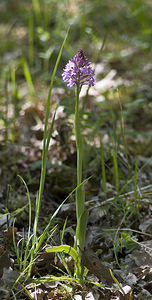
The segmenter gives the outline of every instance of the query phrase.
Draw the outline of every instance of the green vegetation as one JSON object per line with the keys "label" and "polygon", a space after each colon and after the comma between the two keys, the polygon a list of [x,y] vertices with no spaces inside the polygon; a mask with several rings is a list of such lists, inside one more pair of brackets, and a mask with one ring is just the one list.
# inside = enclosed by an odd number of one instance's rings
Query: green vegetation
{"label": "green vegetation", "polygon": [[[152,166],[151,162],[152,150],[152,105],[151,101],[152,95],[151,78],[152,68],[151,33],[151,15],[152,3],[148,0],[121,1],[103,0],[86,1],[60,0],[47,0],[19,1],[0,0],[0,37],[1,41],[0,56],[0,130],[1,145],[0,150],[0,224],[1,228],[0,239],[0,275],[2,299],[38,299],[38,294],[43,299],[77,299],[77,295],[85,297],[90,293],[104,298],[116,295],[129,299],[141,293],[141,289],[137,279],[131,285],[126,272],[132,273],[137,278],[136,268],[140,266],[144,274],[145,267],[141,259],[142,255],[147,263],[150,259],[151,224]],[[80,92],[78,85],[75,101],[75,87],[68,88],[62,79],[63,68],[79,49],[83,49],[84,53],[92,63],[96,78],[95,87],[83,86]],[[150,293],[145,275],[144,288]],[[130,289],[126,295],[125,285],[129,285]],[[95,257],[88,254],[89,250],[94,252]],[[89,274],[95,276],[91,280]]]}

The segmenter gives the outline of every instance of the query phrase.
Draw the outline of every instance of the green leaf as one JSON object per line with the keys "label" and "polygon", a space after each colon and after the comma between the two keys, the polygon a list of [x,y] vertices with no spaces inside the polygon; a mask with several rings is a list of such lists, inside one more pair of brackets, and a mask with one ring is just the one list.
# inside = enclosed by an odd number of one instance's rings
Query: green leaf
{"label": "green leaf", "polygon": [[62,246],[58,246],[47,248],[46,247],[46,252],[52,253],[57,252],[63,252],[71,256],[75,262],[77,269],[78,273],[81,274],[81,262],[77,252],[75,249],[67,245],[60,245]]}
{"label": "green leaf", "polygon": [[76,232],[76,237],[77,245],[79,245],[80,249],[80,251],[83,251],[84,249],[84,245],[85,241],[86,231],[88,216],[88,212],[89,211],[85,210],[84,211],[80,217],[78,221]]}

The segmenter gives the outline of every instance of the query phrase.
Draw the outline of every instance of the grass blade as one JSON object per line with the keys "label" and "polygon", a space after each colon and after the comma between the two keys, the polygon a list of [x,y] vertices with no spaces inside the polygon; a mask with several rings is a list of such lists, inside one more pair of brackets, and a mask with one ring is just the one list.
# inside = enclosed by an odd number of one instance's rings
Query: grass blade
{"label": "grass blade", "polygon": [[26,267],[27,258],[29,250],[29,246],[31,237],[30,238],[31,234],[31,209],[32,211],[31,206],[31,202],[29,190],[26,183],[23,178],[19,175],[18,176],[25,186],[27,192],[29,205],[29,219],[28,217],[29,221],[28,235],[27,240],[26,247],[24,256],[23,269]]}
{"label": "grass blade", "polygon": [[35,93],[34,86],[32,80],[32,79],[28,65],[26,60],[24,56],[22,56],[22,64],[24,72],[24,75],[27,82],[31,98],[31,101],[33,101],[34,91]]}
{"label": "grass blade", "polygon": [[[36,248],[37,250],[37,230],[39,214],[42,197],[43,192],[44,188],[45,177],[46,171],[46,167],[47,153],[50,141],[47,142],[47,137],[48,121],[50,108],[51,94],[55,77],[55,76],[60,59],[62,54],[63,48],[67,38],[68,34],[68,31],[67,33],[62,44],[56,63],[54,69],[50,85],[49,90],[47,102],[46,106],[45,123],[44,133],[43,142],[42,161],[41,175],[40,182],[38,197],[37,199],[36,212],[34,224],[33,233],[33,238],[32,243],[34,247],[31,256],[31,263],[33,259],[35,252],[37,252],[38,251],[34,249]],[[50,139],[51,137],[51,133],[53,129],[53,124],[50,129],[48,138]],[[29,275],[30,277],[31,268],[29,271]],[[52,122],[54,123],[54,118]],[[46,233],[46,231],[44,235],[45,237]],[[40,245],[40,241],[38,244]]]}
{"label": "grass blade", "polygon": [[105,199],[107,199],[107,195],[106,180],[106,173],[105,168],[104,155],[103,148],[102,139],[100,139],[100,143],[101,155],[101,161],[102,173],[103,185],[104,189]]}
{"label": "grass blade", "polygon": [[119,174],[118,169],[117,156],[114,144],[113,144],[112,148],[113,152],[113,156],[114,170],[115,179],[116,191],[119,192]]}

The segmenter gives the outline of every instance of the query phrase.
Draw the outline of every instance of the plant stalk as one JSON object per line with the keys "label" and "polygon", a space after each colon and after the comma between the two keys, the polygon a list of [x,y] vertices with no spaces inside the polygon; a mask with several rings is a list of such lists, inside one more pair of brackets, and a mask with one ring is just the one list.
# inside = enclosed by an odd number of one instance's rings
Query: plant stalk
{"label": "plant stalk", "polygon": [[[76,94],[75,112],[75,116],[74,125],[76,141],[77,159],[77,186],[79,186],[82,180],[82,172],[83,154],[83,145],[82,136],[80,130],[79,110],[79,85],[77,85]],[[82,214],[84,210],[84,189],[82,186],[78,188],[76,192],[76,208],[77,224],[79,220],[79,219]]]}

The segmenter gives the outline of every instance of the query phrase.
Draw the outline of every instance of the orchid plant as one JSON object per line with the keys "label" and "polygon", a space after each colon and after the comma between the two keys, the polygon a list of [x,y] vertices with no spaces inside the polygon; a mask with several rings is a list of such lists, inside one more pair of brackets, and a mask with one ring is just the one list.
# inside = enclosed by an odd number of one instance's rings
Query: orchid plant
{"label": "orchid plant", "polygon": [[69,60],[63,71],[64,71],[62,75],[63,80],[70,88],[74,86],[76,87],[75,113],[74,124],[75,135],[76,139],[77,161],[77,187],[75,196],[76,198],[76,215],[77,221],[75,241],[73,250],[68,246],[54,247],[54,249],[48,248],[47,252],[63,251],[70,254],[72,250],[75,254],[75,257],[77,257],[77,263],[75,259],[76,267],[76,274],[77,278],[83,278],[83,268],[81,268],[81,256],[84,249],[87,222],[88,216],[88,212],[85,208],[84,203],[85,205],[85,191],[82,185],[82,179],[83,157],[83,136],[82,138],[80,123],[81,123],[79,111],[80,92],[83,85],[88,85],[89,87],[94,86],[95,79],[95,75],[90,63],[87,58],[84,54],[81,48],[73,58]]}
{"label": "orchid plant", "polygon": [[[82,176],[83,154],[83,142],[80,125],[79,108],[79,97],[81,89],[83,85],[94,86],[95,76],[92,67],[91,68],[90,63],[84,54],[81,48],[74,57],[74,58],[70,60],[65,67],[64,71],[62,75],[64,82],[66,82],[68,87],[76,86],[76,93],[75,110],[75,114],[74,125],[76,141],[77,155],[77,186],[79,186],[82,181]],[[88,213],[84,210],[85,196],[85,191],[83,186],[82,186],[76,190],[76,208],[77,224],[76,235],[75,248],[79,247],[80,251],[80,257],[81,255],[81,251],[83,251],[84,247],[85,232],[87,220]]]}

